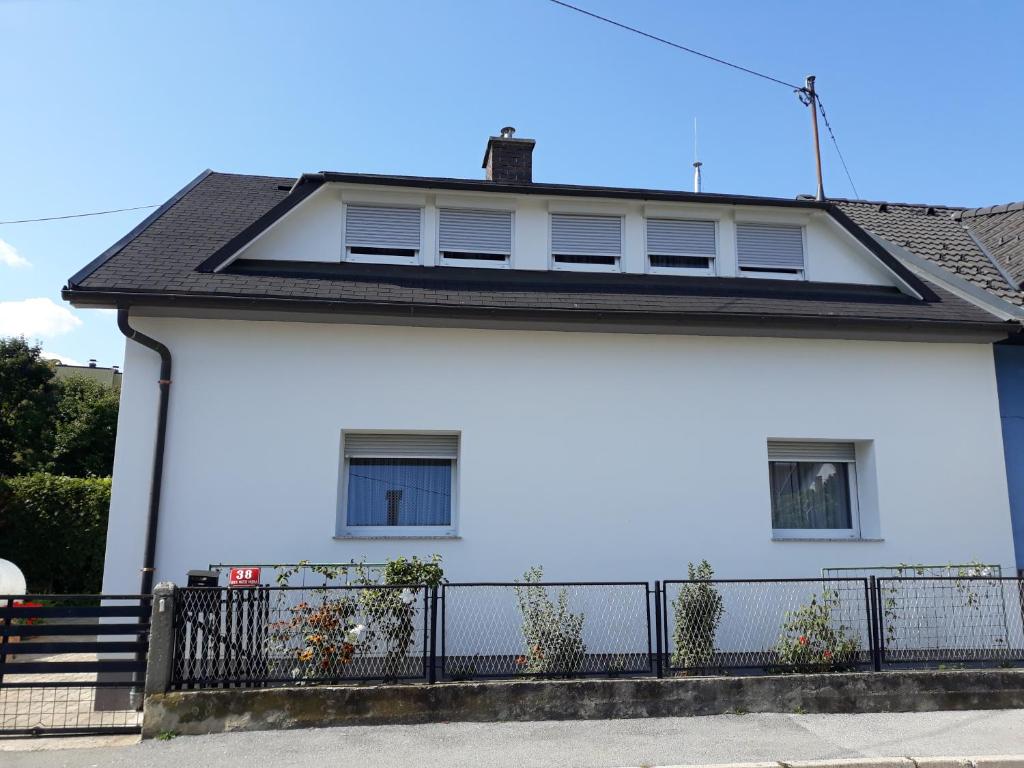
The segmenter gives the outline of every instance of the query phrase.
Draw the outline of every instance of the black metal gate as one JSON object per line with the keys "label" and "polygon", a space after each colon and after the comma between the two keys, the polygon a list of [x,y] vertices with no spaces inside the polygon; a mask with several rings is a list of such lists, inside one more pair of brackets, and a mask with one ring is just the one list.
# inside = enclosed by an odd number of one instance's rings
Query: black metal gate
{"label": "black metal gate", "polygon": [[141,726],[141,711],[149,637],[150,597],[135,595],[52,595],[0,596],[0,735],[90,734],[139,733]]}

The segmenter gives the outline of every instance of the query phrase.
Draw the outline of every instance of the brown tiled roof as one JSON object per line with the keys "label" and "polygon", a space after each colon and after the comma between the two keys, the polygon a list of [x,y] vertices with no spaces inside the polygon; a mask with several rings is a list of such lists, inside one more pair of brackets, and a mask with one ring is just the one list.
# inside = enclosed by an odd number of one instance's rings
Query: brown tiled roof
{"label": "brown tiled roof", "polygon": [[[64,296],[78,303],[129,305],[150,303],[254,305],[339,311],[383,311],[392,313],[509,314],[543,317],[585,315],[601,319],[645,317],[661,322],[765,321],[835,324],[913,325],[919,327],[998,325],[999,318],[932,285],[932,299],[922,301],[888,289],[738,278],[724,279],[501,270],[345,264],[271,264],[240,261],[220,272],[200,271],[198,266],[285,200],[295,179],[207,173],[138,228],[70,280]],[[952,232],[959,230],[946,215]],[[913,228],[913,239],[924,238]]]}

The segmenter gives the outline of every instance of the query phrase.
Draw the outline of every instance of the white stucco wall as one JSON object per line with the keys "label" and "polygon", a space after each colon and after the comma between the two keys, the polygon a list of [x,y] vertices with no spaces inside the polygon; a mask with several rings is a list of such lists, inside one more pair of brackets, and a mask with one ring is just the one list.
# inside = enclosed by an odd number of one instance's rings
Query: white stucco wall
{"label": "white stucco wall", "polygon": [[[156,579],[183,582],[185,571],[215,561],[342,561],[439,552],[453,581],[516,578],[531,564],[543,564],[550,579],[646,579],[684,577],[687,560],[710,559],[720,577],[814,576],[821,567],[980,560],[1012,567],[1013,555],[992,354],[988,345],[379,327],[331,324],[133,318],[133,324],[167,344],[175,355]],[[458,430],[462,436],[458,494],[459,540],[335,540],[341,431],[345,429]],[[861,466],[862,486],[875,486],[877,542],[772,542],[766,452],[768,436],[871,441],[874,467]],[[153,446],[158,364],[156,354],[129,342],[123,386],[104,591],[129,592],[137,588]]]}

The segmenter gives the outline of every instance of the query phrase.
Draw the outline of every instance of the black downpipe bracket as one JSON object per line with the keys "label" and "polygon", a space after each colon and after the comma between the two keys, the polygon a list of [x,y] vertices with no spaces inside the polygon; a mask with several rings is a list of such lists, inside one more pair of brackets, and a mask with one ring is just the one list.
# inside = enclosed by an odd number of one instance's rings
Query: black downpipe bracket
{"label": "black downpipe bracket", "polygon": [[144,595],[152,594],[158,528],[169,396],[171,380],[172,360],[170,351],[165,345],[129,326],[128,309],[120,308],[117,317],[118,327],[125,337],[155,351],[160,355],[161,363],[159,381],[159,397],[158,416],[150,493],[149,511],[147,521],[144,555],[139,594]]}

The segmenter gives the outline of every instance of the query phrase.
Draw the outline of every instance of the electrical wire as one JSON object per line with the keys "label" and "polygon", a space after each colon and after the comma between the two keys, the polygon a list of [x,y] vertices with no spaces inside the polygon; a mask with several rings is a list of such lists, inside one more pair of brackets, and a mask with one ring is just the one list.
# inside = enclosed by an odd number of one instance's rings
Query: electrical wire
{"label": "electrical wire", "polygon": [[0,221],[0,225],[38,222],[59,220],[103,215],[122,212],[140,210],[154,208],[159,206],[159,204],[153,204],[123,208],[76,214],[15,220]]}
{"label": "electrical wire", "polygon": [[[562,0],[549,0],[549,2],[589,17],[705,59],[792,89],[806,106],[809,102],[809,92],[806,87],[793,84],[771,76],[685,46],[576,6]],[[819,96],[815,92],[815,100],[850,185],[856,197],[860,198],[847,164],[838,144],[836,137]]]}
{"label": "electrical wire", "polygon": [[854,193],[856,199],[860,199],[860,196],[854,183],[846,162],[840,149],[835,135],[829,121],[820,97],[816,97],[819,110],[832,141],[845,173],[848,181]]}
{"label": "electrical wire", "polygon": [[679,44],[576,6],[562,0],[550,0],[548,1],[568,9],[658,42],[711,61],[801,92],[806,91],[803,86],[795,85],[771,76]]}

